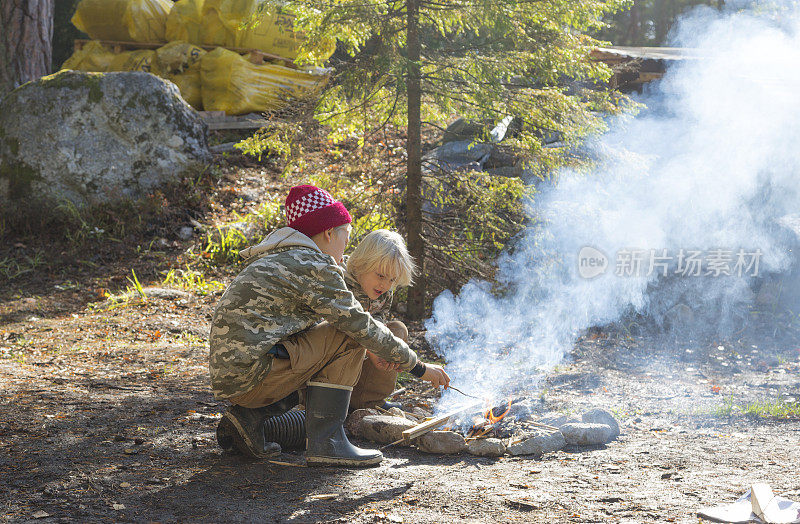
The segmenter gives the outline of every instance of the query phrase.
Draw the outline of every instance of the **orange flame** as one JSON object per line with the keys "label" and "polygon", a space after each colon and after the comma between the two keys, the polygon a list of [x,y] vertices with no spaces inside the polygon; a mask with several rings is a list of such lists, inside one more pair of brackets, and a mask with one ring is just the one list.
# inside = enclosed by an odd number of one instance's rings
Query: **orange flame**
{"label": "orange flame", "polygon": [[505,411],[501,414],[499,416],[495,416],[491,407],[484,414],[485,418],[492,424],[499,422],[507,415],[511,408],[512,400],[513,399],[509,398],[507,407]]}

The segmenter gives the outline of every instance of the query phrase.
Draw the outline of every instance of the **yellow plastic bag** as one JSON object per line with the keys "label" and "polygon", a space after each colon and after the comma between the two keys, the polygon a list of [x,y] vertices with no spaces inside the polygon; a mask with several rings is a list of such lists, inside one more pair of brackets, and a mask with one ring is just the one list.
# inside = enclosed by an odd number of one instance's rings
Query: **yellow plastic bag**
{"label": "yellow plastic bag", "polygon": [[88,34],[92,39],[103,40],[144,42],[165,42],[165,28],[167,16],[172,6],[171,0],[81,0],[71,21],[78,29]]}
{"label": "yellow plastic bag", "polygon": [[202,44],[230,47],[236,47],[237,33],[243,26],[253,8],[254,0],[204,0],[202,10]]}
{"label": "yellow plastic bag", "polygon": [[201,62],[201,77],[203,108],[208,111],[222,111],[234,115],[278,109],[287,105],[293,100],[311,96],[320,90],[327,81],[328,77],[273,64],[263,65],[253,64],[235,52],[220,48],[203,55]]}
{"label": "yellow plastic bag", "polygon": [[155,63],[153,67],[153,72],[175,83],[179,89],[183,98],[193,107],[198,110],[202,109],[201,76],[201,60],[206,51],[199,47],[185,42],[169,42],[155,51]]}
{"label": "yellow plastic bag", "polygon": [[112,63],[116,56],[112,50],[103,45],[98,42],[90,41],[85,44],[81,49],[75,51],[72,56],[63,63],[62,69],[68,69],[92,72],[104,72],[109,71]]}
{"label": "yellow plastic bag", "polygon": [[[204,0],[201,16],[203,26],[202,37],[202,44],[246,48],[252,48],[291,59],[296,58],[300,47],[304,40],[303,35],[293,30],[294,15],[279,6],[277,2],[269,0]],[[313,54],[323,60],[331,56],[335,49],[335,42],[325,42]]]}
{"label": "yellow plastic bag", "polygon": [[178,0],[173,6],[167,18],[166,25],[166,38],[168,42],[177,41],[182,41],[197,44],[203,44],[203,23],[202,25],[204,0]]}
{"label": "yellow plastic bag", "polygon": [[116,54],[113,59],[108,70],[110,72],[140,71],[147,72],[152,72],[153,64],[155,56],[155,51],[151,50],[135,50]]}

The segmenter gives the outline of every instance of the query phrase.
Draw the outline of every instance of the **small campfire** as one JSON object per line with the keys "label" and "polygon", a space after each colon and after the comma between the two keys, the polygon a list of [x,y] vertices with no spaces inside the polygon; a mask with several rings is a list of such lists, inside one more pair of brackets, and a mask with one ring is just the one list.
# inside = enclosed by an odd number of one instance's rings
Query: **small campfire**
{"label": "small campfire", "polygon": [[352,434],[377,442],[386,444],[384,448],[397,445],[406,446],[414,445],[423,451],[431,453],[456,453],[464,451],[481,456],[500,456],[504,454],[540,456],[545,453],[557,451],[568,445],[587,446],[602,445],[619,435],[619,426],[610,413],[599,409],[588,411],[579,419],[556,413],[537,413],[538,404],[524,396],[507,398],[501,401],[475,400],[437,416],[423,413],[417,408],[412,414],[395,408],[391,411],[376,409],[356,411],[348,427]]}
{"label": "small campfire", "polygon": [[466,438],[471,439],[482,438],[497,432],[499,429],[498,423],[502,421],[511,410],[513,399],[509,398],[505,407],[505,410],[501,411],[502,407],[490,407],[483,412],[482,416],[472,418],[472,425],[466,433]]}

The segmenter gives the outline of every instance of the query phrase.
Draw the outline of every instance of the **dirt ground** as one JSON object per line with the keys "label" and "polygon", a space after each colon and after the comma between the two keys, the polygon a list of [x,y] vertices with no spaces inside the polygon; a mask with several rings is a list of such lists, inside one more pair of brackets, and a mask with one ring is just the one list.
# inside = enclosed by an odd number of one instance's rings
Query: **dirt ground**
{"label": "dirt ground", "polygon": [[[751,402],[800,399],[800,338],[772,328],[733,340],[667,344],[618,332],[595,332],[579,340],[570,356],[533,393],[542,410],[578,415],[588,407],[605,407],[619,418],[623,434],[613,443],[590,449],[569,448],[540,458],[522,457],[487,458],[428,455],[410,448],[388,448],[380,467],[364,470],[302,468],[302,455],[286,453],[278,460],[297,465],[281,465],[224,454],[215,446],[214,429],[226,405],[211,397],[206,361],[208,324],[219,293],[136,300],[110,309],[104,294],[124,289],[133,268],[144,285],[158,284],[163,268],[183,266],[195,240],[177,241],[173,231],[192,217],[213,225],[226,213],[248,213],[266,195],[283,194],[292,180],[264,175],[264,164],[226,168],[207,188],[208,199],[189,212],[173,205],[161,219],[144,224],[136,235],[96,244],[89,236],[81,246],[51,238],[6,239],[0,246],[0,262],[37,259],[34,269],[0,282],[0,521],[19,522],[696,522],[700,507],[736,500],[754,481],[768,482],[775,492],[800,501],[800,421],[796,410],[786,418],[747,416],[738,408]],[[406,399],[435,397],[424,384],[408,378]],[[413,346],[429,357],[419,325],[412,325]],[[221,271],[217,278],[227,282],[233,273]],[[777,314],[770,321],[786,327]]]}
{"label": "dirt ground", "polygon": [[[480,458],[468,455],[436,456],[405,448],[388,448],[381,466],[368,470],[320,469],[280,465],[223,454],[216,446],[212,431],[225,406],[209,393],[205,339],[216,296],[150,300],[115,309],[85,308],[78,292],[56,291],[50,297],[9,299],[0,304],[0,388],[0,516],[8,522],[445,522],[696,522],[699,507],[735,500],[752,482],[768,482],[777,494],[800,500],[800,421],[748,418],[729,408],[737,403],[800,394],[798,351],[794,348],[751,348],[750,339],[734,343],[654,348],[648,340],[600,333],[580,340],[570,360],[550,374],[538,400],[543,409],[579,414],[586,407],[605,407],[621,420],[622,436],[605,446],[589,449],[570,448],[536,459],[526,457]],[[302,465],[302,455],[287,453],[278,460]],[[419,394],[425,387],[411,381],[409,395]]]}

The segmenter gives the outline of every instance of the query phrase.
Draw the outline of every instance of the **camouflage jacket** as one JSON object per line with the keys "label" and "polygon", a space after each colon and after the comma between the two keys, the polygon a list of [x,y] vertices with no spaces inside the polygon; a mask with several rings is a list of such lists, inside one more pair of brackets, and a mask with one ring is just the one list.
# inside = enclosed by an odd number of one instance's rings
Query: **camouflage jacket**
{"label": "camouflage jacket", "polygon": [[346,269],[349,256],[345,256],[342,263],[345,273],[345,281],[349,290],[351,291],[364,310],[368,312],[377,320],[385,324],[387,322],[393,298],[393,290],[390,290],[383,294],[375,300],[369,298],[356,278]]}
{"label": "camouflage jacket", "polygon": [[273,356],[266,354],[275,343],[325,320],[383,359],[401,364],[403,370],[411,370],[418,361],[416,354],[408,346],[362,308],[345,284],[343,269],[328,255],[322,253],[312,240],[296,230],[286,227],[273,232],[260,243],[240,252],[250,263],[232,282],[221,297],[213,316],[209,340],[209,367],[213,394],[220,399],[231,398],[247,392],[263,380],[271,368]]}

